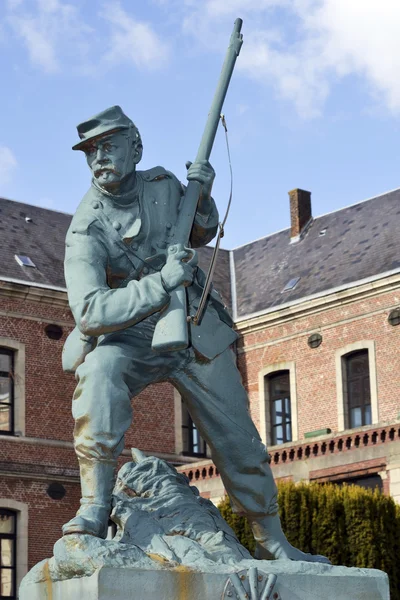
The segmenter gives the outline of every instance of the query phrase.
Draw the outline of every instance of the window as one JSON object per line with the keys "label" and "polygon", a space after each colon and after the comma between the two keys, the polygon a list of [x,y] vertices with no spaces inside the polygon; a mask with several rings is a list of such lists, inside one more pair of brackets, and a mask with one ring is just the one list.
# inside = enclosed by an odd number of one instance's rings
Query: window
{"label": "window", "polygon": [[0,497],[0,600],[7,598],[13,599],[18,597],[18,590],[23,577],[28,573],[28,505],[9,498]]}
{"label": "window", "polygon": [[347,393],[347,402],[348,428],[355,428],[372,424],[371,399],[371,394],[368,350],[360,350],[347,355],[344,358],[345,363],[344,374],[346,379],[344,387]]}
{"label": "window", "polygon": [[7,509],[0,508],[0,599],[16,599],[16,537],[17,533],[16,518],[16,512]]}
{"label": "window", "polygon": [[282,426],[282,431],[277,431],[282,433],[279,437],[283,438],[283,422],[277,423],[275,417],[281,417],[281,415],[277,415],[273,408],[275,408],[279,409],[279,404],[275,407],[273,407],[273,397],[278,400],[274,394],[277,392],[277,387],[272,385],[274,377],[284,377],[286,389],[285,397],[289,399],[280,407],[285,409],[285,436],[289,442],[298,441],[297,387],[296,380],[296,365],[294,361],[280,361],[263,367],[258,374],[258,382],[260,413],[260,432],[262,440],[267,446],[283,442],[276,442],[276,425]]}
{"label": "window", "polygon": [[356,485],[364,488],[373,490],[377,489],[381,492],[383,492],[383,485],[381,477],[376,474],[374,475],[367,475],[362,477],[358,477],[350,478],[343,480],[335,482],[342,486],[344,484],[349,485]]}
{"label": "window", "polygon": [[207,445],[199,433],[184,403],[182,401],[182,431],[183,453],[185,455],[204,457],[207,457]]}
{"label": "window", "polygon": [[13,351],[5,348],[0,348],[0,434],[12,434],[14,431],[14,355]]}
{"label": "window", "polygon": [[375,340],[361,340],[337,349],[335,353],[338,420],[338,430],[341,431],[366,425],[379,424],[379,412]]}
{"label": "window", "polygon": [[268,375],[268,392],[271,414],[271,441],[272,445],[280,444],[292,441],[292,427],[291,410],[290,387],[290,376],[289,371],[282,371]]}

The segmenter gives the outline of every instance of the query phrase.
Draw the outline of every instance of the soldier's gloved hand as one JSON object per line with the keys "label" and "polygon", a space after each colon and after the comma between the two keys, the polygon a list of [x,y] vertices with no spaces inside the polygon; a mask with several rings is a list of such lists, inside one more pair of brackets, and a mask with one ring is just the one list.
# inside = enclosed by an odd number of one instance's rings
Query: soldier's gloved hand
{"label": "soldier's gloved hand", "polygon": [[194,180],[198,182],[202,185],[198,206],[198,211],[204,215],[208,215],[211,209],[210,199],[212,187],[215,177],[215,172],[208,160],[203,160],[192,163],[189,160],[186,164],[187,172],[187,180]]}
{"label": "soldier's gloved hand", "polygon": [[186,164],[187,172],[187,179],[197,181],[204,186],[204,188],[210,191],[212,187],[215,176],[215,172],[208,160],[202,160],[192,163],[189,160]]}
{"label": "soldier's gloved hand", "polygon": [[175,253],[169,253],[166,264],[161,271],[161,277],[163,285],[167,292],[170,292],[181,285],[188,286],[193,282],[195,265],[183,261],[192,257],[188,252],[182,250]]}

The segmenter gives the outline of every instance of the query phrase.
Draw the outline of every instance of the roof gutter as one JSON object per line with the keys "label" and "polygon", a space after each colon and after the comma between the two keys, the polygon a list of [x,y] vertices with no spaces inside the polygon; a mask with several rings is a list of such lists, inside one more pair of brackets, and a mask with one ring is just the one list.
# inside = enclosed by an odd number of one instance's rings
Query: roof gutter
{"label": "roof gutter", "polygon": [[30,281],[22,280],[0,276],[0,282],[3,281],[8,283],[12,283],[21,285],[28,286],[55,291],[63,292],[66,293],[68,289],[61,287],[48,285]]}

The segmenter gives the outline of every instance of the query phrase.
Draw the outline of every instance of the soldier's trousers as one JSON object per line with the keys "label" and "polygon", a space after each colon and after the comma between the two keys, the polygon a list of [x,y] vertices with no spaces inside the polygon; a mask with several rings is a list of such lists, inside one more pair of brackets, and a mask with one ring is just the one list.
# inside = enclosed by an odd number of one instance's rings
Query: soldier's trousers
{"label": "soldier's trousers", "polygon": [[98,345],[87,357],[76,373],[78,384],[74,395],[72,412],[75,420],[74,439],[77,456],[99,460],[116,459],[124,448],[124,435],[132,421],[131,398],[137,395],[149,384],[164,381],[170,381],[181,394],[199,432],[210,448],[213,461],[219,471],[235,512],[255,516],[275,513],[277,509],[277,493],[270,467],[268,454],[251,419],[248,408],[248,399],[235,363],[233,352],[228,349],[211,361],[199,359],[192,348],[184,351],[159,354],[152,352],[150,339],[140,334],[138,326],[99,338]]}

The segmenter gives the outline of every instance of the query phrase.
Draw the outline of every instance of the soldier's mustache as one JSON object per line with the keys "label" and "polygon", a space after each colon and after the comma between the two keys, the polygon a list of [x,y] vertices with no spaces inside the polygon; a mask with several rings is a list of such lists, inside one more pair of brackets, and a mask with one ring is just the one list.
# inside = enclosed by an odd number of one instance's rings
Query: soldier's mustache
{"label": "soldier's mustache", "polygon": [[100,167],[99,168],[94,170],[94,174],[96,178],[100,176],[101,173],[106,172],[111,172],[117,175],[121,175],[121,173],[116,169],[114,165],[109,165]]}

